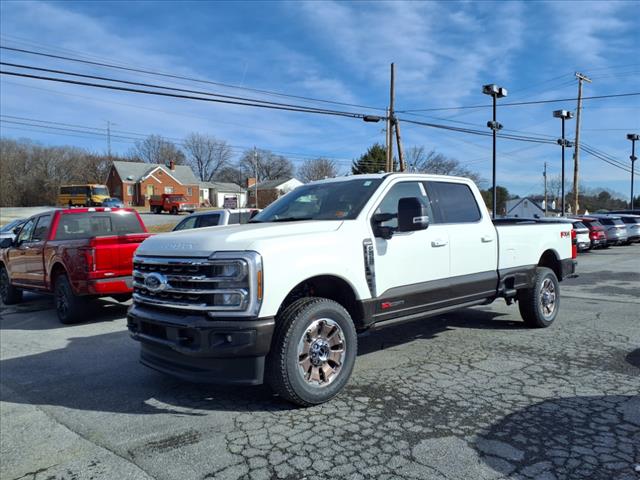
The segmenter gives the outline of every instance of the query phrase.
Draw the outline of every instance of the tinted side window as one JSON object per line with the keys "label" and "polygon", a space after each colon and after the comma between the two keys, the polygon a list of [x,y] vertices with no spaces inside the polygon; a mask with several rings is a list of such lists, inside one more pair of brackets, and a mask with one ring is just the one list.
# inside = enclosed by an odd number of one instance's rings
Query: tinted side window
{"label": "tinted side window", "polygon": [[195,224],[197,219],[197,217],[193,216],[195,217],[190,217],[184,220],[180,223],[174,228],[174,231],[176,231],[195,228]]}
{"label": "tinted side window", "polygon": [[442,182],[427,182],[428,189],[432,200],[432,205],[436,218],[437,223],[467,223],[479,221],[481,218],[481,214],[475,198],[470,188],[465,184]]}
{"label": "tinted side window", "polygon": [[609,219],[603,218],[601,220],[600,218],[600,223],[604,225],[614,225],[614,221]]}
{"label": "tinted side window", "polygon": [[38,218],[37,223],[32,236],[32,241],[36,242],[37,241],[42,241],[46,239],[52,219],[51,215],[46,215]]}
{"label": "tinted side window", "polygon": [[24,225],[19,234],[18,239],[18,243],[22,242],[29,241],[32,232],[34,227],[35,221],[36,220],[31,219]]}
{"label": "tinted side window", "polygon": [[[374,214],[383,213],[388,213],[397,215],[398,211],[398,203],[401,198],[417,197],[422,199],[426,205],[429,205],[429,199],[422,183],[413,181],[415,182],[401,182],[392,186],[383,199],[376,210]],[[397,218],[392,218],[394,219],[382,223],[381,226],[388,227],[397,227]],[[430,207],[429,209],[429,217],[433,218]]]}
{"label": "tinted side window", "polygon": [[206,215],[200,216],[199,221],[198,228],[208,227],[212,226],[216,226],[219,225],[220,218],[220,214],[212,214],[210,215]]}
{"label": "tinted side window", "polygon": [[71,187],[61,187],[60,192],[62,194],[70,194],[71,192]]}
{"label": "tinted side window", "polygon": [[55,240],[72,239],[79,239],[103,236],[133,234],[138,233],[144,233],[144,229],[133,212],[88,212],[86,213],[72,213],[62,215],[56,233]]}
{"label": "tinted side window", "polygon": [[239,224],[240,222],[240,214],[238,213],[231,213],[229,216],[229,221],[227,222],[231,225],[232,224]]}

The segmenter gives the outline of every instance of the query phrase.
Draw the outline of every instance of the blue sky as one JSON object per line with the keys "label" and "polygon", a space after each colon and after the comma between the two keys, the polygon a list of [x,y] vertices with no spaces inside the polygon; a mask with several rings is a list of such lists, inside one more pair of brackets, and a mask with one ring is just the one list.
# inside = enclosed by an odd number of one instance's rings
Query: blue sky
{"label": "blue sky", "polygon": [[[640,48],[640,31],[634,2],[298,2],[4,2],[0,5],[2,45],[83,57],[241,86],[382,108],[388,104],[389,62],[396,62],[396,109],[401,110],[486,104],[489,99],[480,93],[483,83],[496,83],[510,90],[504,102],[576,97],[577,83],[572,73],[579,70],[594,78],[585,88],[585,96],[640,91],[640,62],[634,54]],[[283,153],[297,164],[314,155],[332,158],[345,173],[350,163],[375,141],[384,142],[383,124],[369,124],[358,120],[153,97],[2,76],[0,106],[4,115],[101,128],[112,121],[114,134],[158,134],[177,140],[194,131],[211,134],[232,144],[237,152],[254,145]],[[629,165],[630,147],[625,133],[640,132],[640,96],[584,102],[581,140]],[[498,140],[498,182],[519,195],[542,191],[542,165],[547,161],[550,176],[560,172],[560,148],[556,146]],[[419,145],[452,156],[490,180],[491,138],[402,124],[404,148]],[[300,101],[227,88],[128,73],[4,51],[1,60],[119,78],[295,103]],[[563,103],[498,108],[498,120],[508,129],[558,137],[561,124],[551,116],[554,109],[576,109],[575,100]],[[31,127],[2,122],[2,136],[32,138],[44,144],[75,145],[106,152],[106,139],[61,131],[45,133]],[[582,152],[581,174],[586,187],[605,187],[629,196],[629,174]],[[485,130],[491,111],[486,109],[432,111],[408,118]],[[112,149],[123,154],[131,148],[133,140],[113,137]],[[374,114],[377,110],[335,106],[347,110]],[[572,176],[572,162],[567,154],[567,179]],[[568,122],[568,130],[573,138],[575,121]]]}

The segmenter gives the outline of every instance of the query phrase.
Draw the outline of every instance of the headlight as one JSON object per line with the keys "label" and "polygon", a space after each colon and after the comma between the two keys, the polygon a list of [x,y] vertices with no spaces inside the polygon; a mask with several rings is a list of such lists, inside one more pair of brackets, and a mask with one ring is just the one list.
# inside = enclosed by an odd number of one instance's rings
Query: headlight
{"label": "headlight", "polygon": [[208,312],[210,317],[227,316],[257,316],[262,302],[263,273],[261,256],[255,252],[215,252],[210,258],[212,265],[211,280],[217,282],[216,291],[212,296],[212,302],[215,309]]}

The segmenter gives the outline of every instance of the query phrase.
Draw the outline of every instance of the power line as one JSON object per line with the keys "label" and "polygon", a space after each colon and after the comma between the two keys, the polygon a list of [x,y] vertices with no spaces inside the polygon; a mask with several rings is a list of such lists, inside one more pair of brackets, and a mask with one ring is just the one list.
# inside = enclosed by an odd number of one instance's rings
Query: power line
{"label": "power line", "polygon": [[229,88],[239,89],[252,92],[282,97],[293,98],[307,101],[369,109],[381,111],[387,110],[383,108],[330,100],[283,93],[260,89],[239,86],[225,83],[173,74],[107,63],[87,60],[71,57],[46,53],[27,49],[17,48],[0,45],[0,49],[57,59],[121,70],[157,76],[213,85]]}
{"label": "power line", "polygon": [[[492,104],[484,104],[486,105],[465,106],[449,107],[414,109],[399,111],[396,113],[410,113],[415,112],[438,111],[455,110],[470,109],[491,108]],[[500,106],[517,106],[538,104],[555,103],[559,102],[576,101],[577,97],[573,98],[552,99],[505,103],[501,103]],[[640,95],[640,92],[626,92],[624,93],[582,97],[582,100],[590,100],[636,96]]]}
{"label": "power line", "polygon": [[[139,89],[114,85],[109,85],[73,80],[14,72],[4,70],[0,70],[0,74],[33,79],[49,81],[68,84],[79,85],[118,91],[176,98],[195,100],[234,105],[247,106],[286,111],[290,111],[304,113],[314,113],[318,114],[360,119],[366,119],[367,115],[361,113],[316,109],[303,106],[295,107],[257,103],[250,101],[240,101],[218,98],[206,98],[174,93],[163,92]],[[370,116],[380,121],[383,117],[378,117]],[[120,80],[109,80],[117,83]],[[158,85],[156,88],[165,88]]]}

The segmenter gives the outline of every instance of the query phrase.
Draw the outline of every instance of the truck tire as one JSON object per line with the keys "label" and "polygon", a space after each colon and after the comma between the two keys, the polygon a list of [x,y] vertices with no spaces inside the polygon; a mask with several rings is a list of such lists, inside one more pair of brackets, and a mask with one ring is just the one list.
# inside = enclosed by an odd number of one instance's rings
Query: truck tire
{"label": "truck tire", "polygon": [[536,270],[534,284],[532,288],[521,290],[518,293],[518,305],[521,316],[527,326],[531,328],[544,328],[550,326],[554,321],[558,313],[560,306],[560,299],[559,284],[556,276],[552,269],[544,267],[537,267]]}
{"label": "truck tire", "polygon": [[178,213],[177,207],[173,206],[175,207],[172,207],[170,212],[171,212],[172,215],[177,215]]}
{"label": "truck tire", "polygon": [[295,301],[278,315],[270,353],[267,357],[266,368],[266,379],[271,388],[284,399],[300,406],[310,406],[324,403],[338,394],[346,384],[352,372],[357,352],[357,336],[354,324],[348,312],[337,302],[324,298],[306,297]]}
{"label": "truck tire", "polygon": [[58,276],[55,281],[54,294],[57,316],[62,324],[71,324],[79,322],[86,311],[86,300],[81,297],[75,295],[67,276],[63,274]]}
{"label": "truck tire", "polygon": [[21,302],[23,297],[23,291],[11,285],[9,277],[7,271],[3,265],[0,269],[0,297],[2,301],[5,305],[11,305],[16,304]]}

